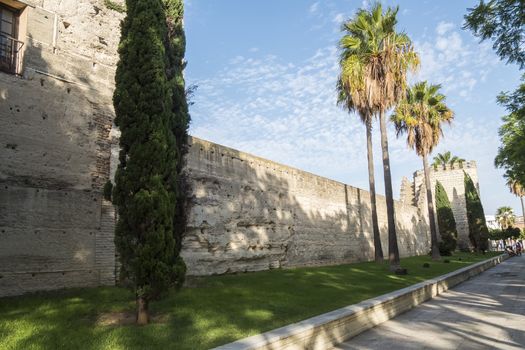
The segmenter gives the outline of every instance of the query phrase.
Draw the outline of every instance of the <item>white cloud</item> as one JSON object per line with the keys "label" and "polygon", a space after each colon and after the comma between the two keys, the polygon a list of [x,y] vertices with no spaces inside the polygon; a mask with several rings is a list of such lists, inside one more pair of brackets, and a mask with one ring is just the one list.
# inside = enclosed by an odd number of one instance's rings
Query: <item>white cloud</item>
{"label": "white cloud", "polygon": [[338,24],[338,25],[342,23],[345,19],[345,14],[341,13],[338,13],[333,17],[332,22]]}
{"label": "white cloud", "polygon": [[419,52],[421,60],[421,68],[419,72],[411,76],[411,81],[420,80],[428,80],[432,83],[438,83],[443,85],[443,91],[447,94],[457,94],[469,100],[478,82],[485,80],[486,76],[495,68],[498,62],[493,53],[489,45],[466,42],[459,31],[453,30],[454,24],[447,22],[440,22],[436,28],[437,35],[422,42],[415,42],[415,49]]}
{"label": "white cloud", "polygon": [[[333,45],[312,53],[309,58],[296,62],[289,62],[278,57],[257,52],[257,57],[235,56],[219,73],[197,82],[199,86],[191,111],[193,122],[190,134],[356,186],[367,188],[365,131],[357,116],[349,114],[336,106],[335,80],[339,72],[337,51]],[[421,71],[409,80],[424,79],[434,83],[442,83],[444,92],[451,102],[470,100],[476,87],[494,68],[494,56],[489,45],[478,45],[465,39],[460,33],[452,29],[440,30],[442,34],[414,44],[422,57]],[[446,136],[437,151],[449,150],[468,159],[487,159],[487,155],[498,146],[494,131],[498,125],[477,124],[475,116],[460,116],[451,130],[445,129]],[[401,176],[410,174],[421,167],[421,160],[407,147],[405,138],[396,139],[393,129],[389,126],[389,138],[394,184],[394,193],[398,193]],[[378,192],[382,192],[382,171],[379,133],[377,122],[374,127],[375,160]],[[331,18],[336,19],[338,15],[334,13]]]}
{"label": "white cloud", "polygon": [[[333,178],[349,181],[349,174],[359,170],[366,165],[365,141],[365,131],[356,115],[350,115],[336,106],[335,82],[338,72],[338,56],[336,48],[330,47],[316,52],[309,58],[297,65],[285,62],[274,56],[267,56],[255,59],[238,56],[218,75],[199,82],[199,91],[195,97],[191,112],[194,123],[191,132],[195,136],[204,138],[264,157]],[[216,94],[210,97],[210,91]]]}
{"label": "white cloud", "polygon": [[446,58],[450,60],[456,58],[460,55],[463,50],[462,44],[462,40],[460,36],[457,32],[453,32],[446,36],[438,36],[436,40],[436,48],[441,51],[445,54],[449,56]]}
{"label": "white cloud", "polygon": [[441,21],[442,22],[439,22],[436,28],[436,33],[441,36],[443,36],[444,35],[455,27],[453,23]]}
{"label": "white cloud", "polygon": [[314,2],[309,8],[309,12],[313,14],[317,12],[319,8],[319,2]]}

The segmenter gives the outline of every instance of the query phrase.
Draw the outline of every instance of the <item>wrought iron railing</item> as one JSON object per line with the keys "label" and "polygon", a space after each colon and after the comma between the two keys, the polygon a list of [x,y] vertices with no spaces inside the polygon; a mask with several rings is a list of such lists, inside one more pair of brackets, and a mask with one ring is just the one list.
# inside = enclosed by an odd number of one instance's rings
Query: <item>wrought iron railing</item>
{"label": "wrought iron railing", "polygon": [[24,43],[9,36],[0,33],[0,70],[8,73],[15,74],[17,73],[21,63],[21,48],[23,47]]}

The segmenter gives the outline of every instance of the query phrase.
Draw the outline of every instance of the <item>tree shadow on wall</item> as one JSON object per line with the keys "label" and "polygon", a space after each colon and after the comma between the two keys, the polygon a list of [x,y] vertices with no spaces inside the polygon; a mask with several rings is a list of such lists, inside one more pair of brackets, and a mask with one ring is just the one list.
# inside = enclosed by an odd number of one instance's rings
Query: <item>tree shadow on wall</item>
{"label": "tree shadow on wall", "polygon": [[[371,228],[369,194],[365,191],[192,137],[187,166],[187,171],[193,185],[187,231],[183,245],[183,255],[191,275],[224,274],[303,266],[330,265],[374,260]],[[215,321],[210,323],[210,332],[219,324],[227,324],[236,329],[257,329],[261,314],[275,320],[268,323],[268,330],[282,325],[282,318],[288,318],[287,311],[308,317],[340,307],[341,301],[336,292],[350,287],[356,297],[370,292],[379,286],[358,283],[374,275],[373,268],[383,269],[381,265],[372,264],[372,271],[358,270],[359,279],[349,280],[344,270],[353,268],[349,265],[329,267],[302,274],[293,269],[285,270],[284,275],[274,274],[270,271],[244,275],[245,284],[252,280],[256,290],[247,292],[244,285],[235,286],[234,277],[222,276],[213,281],[190,278],[190,284],[197,287],[192,292],[198,294],[201,288],[214,288],[217,299],[202,301],[206,319]],[[399,246],[403,255],[426,254],[428,250],[428,227],[415,207],[398,205],[398,224]],[[382,243],[387,253],[386,205],[384,197],[378,197]],[[223,300],[249,299],[253,306],[250,311],[245,309],[246,304],[230,305],[219,305]],[[234,340],[236,336],[227,333],[214,339],[210,346]],[[291,298],[311,307],[298,311],[285,303]],[[317,304],[327,308],[327,299],[333,299],[333,307],[322,310],[317,309]],[[220,309],[231,309],[222,315],[216,311]],[[225,315],[237,315],[234,319]],[[323,289],[319,295],[314,291]],[[179,304],[184,308],[184,301]]]}
{"label": "tree shadow on wall", "polygon": [[[193,137],[188,158],[188,173],[193,185],[187,231],[184,243],[184,257],[188,264],[190,274],[202,275],[252,271],[283,267],[334,264],[374,260],[373,239],[369,193],[366,191],[205,141]],[[396,203],[398,239],[402,256],[426,254],[426,242],[417,239],[428,236],[425,224],[415,207]],[[378,212],[383,250],[387,254],[387,223],[385,197],[377,196]]]}
{"label": "tree shadow on wall", "polygon": [[[188,230],[184,245],[184,256],[192,273],[216,274],[262,270],[274,268],[315,265],[330,265],[374,259],[368,192],[193,138],[188,157],[188,173],[193,182]],[[129,292],[113,302],[118,306],[103,303],[103,288],[93,289],[94,297],[78,292],[56,311],[47,304],[42,305],[40,323],[49,322],[48,326],[35,330],[20,342],[21,348],[35,345],[63,347],[67,339],[67,346],[94,349],[110,346],[130,348],[137,347],[162,347],[166,344],[176,344],[179,349],[210,348],[242,337],[271,329],[341,307],[342,300],[349,305],[387,285],[400,286],[398,279],[386,279],[380,284],[361,283],[385,266],[371,263],[366,270],[346,265],[326,267],[308,271],[293,269],[244,274],[242,281],[230,275],[193,280],[198,288],[185,288],[179,292],[173,292],[165,299],[152,304],[153,313],[163,312],[172,316],[165,322],[146,326],[99,327],[96,322],[96,314],[105,310],[132,310],[133,305],[118,305],[123,300],[134,300]],[[402,211],[398,205],[398,233],[401,252],[426,253],[428,244],[417,240],[422,236],[427,237],[416,207]],[[382,243],[386,254],[386,207],[383,197],[378,197]],[[74,337],[65,337],[63,330],[70,328],[78,329]],[[347,277],[350,269],[354,277]],[[414,232],[423,232],[419,237]],[[104,306],[93,308],[93,304]]]}

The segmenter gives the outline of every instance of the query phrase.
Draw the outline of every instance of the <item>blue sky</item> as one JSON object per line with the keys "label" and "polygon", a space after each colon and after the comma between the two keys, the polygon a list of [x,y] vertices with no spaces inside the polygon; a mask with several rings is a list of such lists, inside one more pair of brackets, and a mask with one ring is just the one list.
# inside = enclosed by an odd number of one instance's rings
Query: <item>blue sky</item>
{"label": "blue sky", "polygon": [[[365,189],[369,186],[366,159],[365,131],[357,116],[349,114],[336,106],[335,81],[338,74],[338,44],[341,22],[352,17],[358,7],[368,6],[368,1],[244,0],[191,0],[186,2],[185,24],[187,40],[186,58],[189,62],[185,72],[187,83],[199,85],[193,100],[191,134],[218,143]],[[456,113],[453,126],[444,128],[445,137],[433,154],[449,150],[466,160],[477,160],[482,199],[486,214],[494,214],[498,206],[509,205],[521,216],[519,200],[508,192],[500,170],[495,169],[493,164],[499,142],[497,131],[505,111],[494,102],[498,92],[515,89],[519,82],[519,72],[516,66],[506,65],[494,53],[490,42],[481,43],[469,32],[461,29],[466,8],[474,6],[477,1],[442,0],[438,1],[407,0],[403,1],[383,1],[385,5],[400,5],[398,29],[403,30],[411,37],[421,57],[421,68],[410,81],[426,80],[442,84],[449,105]],[[414,171],[421,168],[421,160],[407,147],[404,139],[397,139],[391,126],[389,136],[394,192],[397,198],[402,175],[411,178]],[[378,126],[376,122],[374,134],[377,191],[384,194]]]}

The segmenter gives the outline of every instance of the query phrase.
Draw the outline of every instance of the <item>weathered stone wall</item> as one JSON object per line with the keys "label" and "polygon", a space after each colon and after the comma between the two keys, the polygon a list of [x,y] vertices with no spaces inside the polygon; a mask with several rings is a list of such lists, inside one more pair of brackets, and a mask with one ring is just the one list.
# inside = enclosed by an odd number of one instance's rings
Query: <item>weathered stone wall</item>
{"label": "weathered stone wall", "polygon": [[[435,189],[436,181],[439,181],[443,186],[451,203],[453,214],[457,225],[458,235],[458,248],[463,249],[471,246],[468,236],[469,229],[466,208],[464,180],[464,173],[468,173],[479,192],[479,185],[477,173],[477,169],[475,161],[460,163],[452,165],[441,166],[436,168],[430,166],[430,178],[432,190],[432,195],[435,202]],[[428,210],[426,195],[426,187],[424,183],[424,174],[422,169],[414,173],[413,178],[413,182],[409,185],[405,179],[402,183],[401,196],[403,202],[407,203],[411,200],[426,214]],[[413,188],[411,194],[409,188]]]}
{"label": "weathered stone wall", "polygon": [[113,207],[102,199],[101,188],[109,177],[110,132],[113,118],[112,95],[121,14],[106,9],[102,1],[88,0],[33,0],[24,10],[20,29],[25,46],[21,76],[0,73],[0,297],[38,290],[66,287],[114,284],[115,266],[113,237],[114,215]]}
{"label": "weathered stone wall", "polygon": [[[202,275],[232,272],[262,270],[272,268],[364,261],[373,259],[373,235],[370,220],[370,196],[366,191],[196,138],[192,138],[186,166],[192,181],[191,207],[187,233],[183,243],[183,256],[188,266],[189,275]],[[425,254],[429,251],[428,225],[415,206],[395,202],[399,247],[402,256]],[[378,212],[383,250],[387,253],[386,205],[384,197],[378,196]]]}
{"label": "weathered stone wall", "polygon": [[[103,0],[32,0],[24,11],[21,31],[24,44],[22,76],[0,74],[0,296],[21,294],[32,291],[80,286],[112,285],[115,281],[114,210],[102,197],[102,186],[113,175],[117,150],[118,131],[112,128],[113,111],[111,99],[113,88],[121,14],[106,8]],[[190,273],[195,275],[267,269],[271,268],[359,261],[373,259],[369,193],[365,191],[192,137],[187,169],[192,181],[190,220],[183,251]],[[400,251],[403,256],[426,253],[428,249],[427,224],[414,205],[396,203]],[[385,198],[377,197],[383,248],[387,253]]]}

